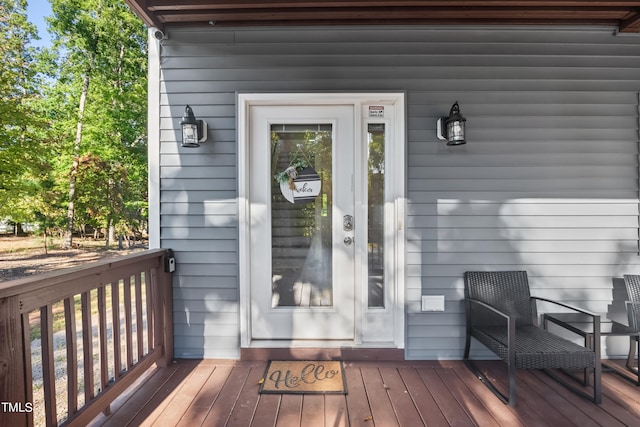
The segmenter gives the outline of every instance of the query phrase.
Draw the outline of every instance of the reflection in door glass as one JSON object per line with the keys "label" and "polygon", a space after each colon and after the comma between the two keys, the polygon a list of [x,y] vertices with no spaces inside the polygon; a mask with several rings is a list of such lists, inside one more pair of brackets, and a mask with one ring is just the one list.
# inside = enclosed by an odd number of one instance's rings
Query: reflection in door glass
{"label": "reflection in door glass", "polygon": [[300,307],[331,306],[333,302],[332,277],[332,194],[331,176],[332,172],[332,126],[328,124],[273,124],[271,128],[271,169],[272,175],[271,198],[272,264],[272,307]]}
{"label": "reflection in door glass", "polygon": [[368,259],[368,307],[384,308],[385,304],[384,295],[384,185],[385,163],[385,124],[368,123],[368,130]]}

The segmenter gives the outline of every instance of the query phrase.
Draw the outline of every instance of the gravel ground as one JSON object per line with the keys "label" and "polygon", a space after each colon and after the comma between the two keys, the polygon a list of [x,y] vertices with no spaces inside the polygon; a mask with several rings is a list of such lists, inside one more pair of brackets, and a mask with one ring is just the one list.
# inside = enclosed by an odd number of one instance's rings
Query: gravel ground
{"label": "gravel ground", "polygon": [[82,240],[78,239],[73,241],[78,247],[66,250],[60,249],[48,249],[46,253],[41,238],[28,237],[0,236],[0,282],[21,278],[32,275],[65,268],[106,258],[115,257],[147,249],[144,245],[138,244],[133,249],[119,250],[115,249],[105,250],[103,241],[95,241],[91,239]]}

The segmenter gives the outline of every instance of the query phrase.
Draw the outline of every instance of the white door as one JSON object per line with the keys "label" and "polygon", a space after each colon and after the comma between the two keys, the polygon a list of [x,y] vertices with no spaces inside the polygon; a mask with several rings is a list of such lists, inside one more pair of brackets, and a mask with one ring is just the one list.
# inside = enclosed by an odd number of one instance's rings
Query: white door
{"label": "white door", "polygon": [[250,184],[251,334],[253,339],[323,339],[352,340],[355,334],[354,319],[354,247],[354,106],[332,106],[252,106],[250,112]]}
{"label": "white door", "polygon": [[[241,337],[243,347],[279,346],[349,346],[402,348],[404,344],[404,325],[405,217],[404,96],[400,94],[241,94],[238,98],[238,140],[239,178]],[[290,181],[286,171],[298,176]]]}

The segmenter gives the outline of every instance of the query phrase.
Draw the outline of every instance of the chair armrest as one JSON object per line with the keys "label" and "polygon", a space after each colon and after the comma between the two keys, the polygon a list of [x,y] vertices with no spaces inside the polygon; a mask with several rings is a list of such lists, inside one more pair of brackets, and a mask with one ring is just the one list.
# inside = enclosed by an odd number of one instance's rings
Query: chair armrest
{"label": "chair armrest", "polygon": [[[600,345],[594,343],[599,343],[601,335],[600,320],[600,315],[574,306],[557,301],[545,298],[537,297],[532,296],[531,298],[535,300],[554,304],[589,316],[592,318],[593,328],[593,340],[594,344],[592,349],[595,353],[596,357],[596,363],[599,364],[601,355]],[[569,331],[571,331],[571,329],[565,326],[555,323],[560,327]]]}
{"label": "chair armrest", "polygon": [[592,317],[593,318],[598,317],[599,320],[600,315],[580,308],[567,304],[557,301],[545,298],[532,296],[531,298],[539,301],[551,303],[562,307],[570,309],[574,311],[579,312]]}
{"label": "chair armrest", "polygon": [[493,312],[503,317],[508,321],[512,320],[511,319],[509,315],[486,303],[477,299],[469,298],[464,299],[469,303],[471,303],[476,304],[488,309]]}

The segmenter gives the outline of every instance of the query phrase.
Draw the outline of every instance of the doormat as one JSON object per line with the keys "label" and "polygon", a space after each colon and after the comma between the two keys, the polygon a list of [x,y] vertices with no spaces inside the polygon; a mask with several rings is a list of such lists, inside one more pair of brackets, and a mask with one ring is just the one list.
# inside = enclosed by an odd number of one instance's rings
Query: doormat
{"label": "doormat", "polygon": [[269,361],[260,385],[260,393],[285,394],[347,394],[346,383],[342,361],[301,361]]}

